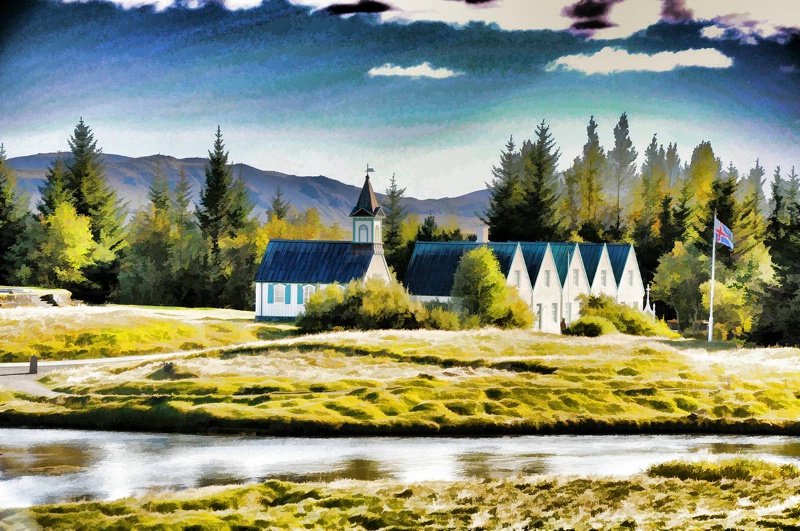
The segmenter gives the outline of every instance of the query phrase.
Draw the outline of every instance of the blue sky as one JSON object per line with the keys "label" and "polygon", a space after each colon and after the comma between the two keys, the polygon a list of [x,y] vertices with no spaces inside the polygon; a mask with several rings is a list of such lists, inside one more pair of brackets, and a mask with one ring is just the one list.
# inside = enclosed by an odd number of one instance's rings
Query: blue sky
{"label": "blue sky", "polygon": [[605,148],[611,148],[613,127],[622,112],[628,113],[632,138],[641,155],[655,132],[662,143],[677,142],[684,161],[700,141],[709,139],[726,166],[731,161],[745,174],[758,156],[770,175],[776,166],[800,166],[800,6],[786,0],[584,0],[577,2],[549,0],[379,0],[332,4],[321,0],[100,0],[96,1],[16,0],[0,14],[0,137],[10,157],[68,149],[66,141],[80,117],[85,118],[105,152],[134,156],[162,153],[180,157],[205,156],[220,124],[232,161],[298,175],[323,175],[360,185],[367,162],[376,169],[375,186],[383,190],[393,172],[415,197],[454,196],[483,188],[510,134],[519,141],[531,137],[538,121],[547,120],[563,153],[561,165],[567,166],[585,143],[587,121],[594,114]]}

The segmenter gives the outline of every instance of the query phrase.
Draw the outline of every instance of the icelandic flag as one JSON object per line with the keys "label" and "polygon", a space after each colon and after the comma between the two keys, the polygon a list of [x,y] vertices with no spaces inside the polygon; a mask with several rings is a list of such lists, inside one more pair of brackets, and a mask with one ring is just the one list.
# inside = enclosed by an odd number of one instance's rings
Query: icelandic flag
{"label": "icelandic flag", "polygon": [[732,250],[734,248],[732,231],[728,227],[722,223],[715,217],[714,231],[715,237],[714,241],[728,247]]}

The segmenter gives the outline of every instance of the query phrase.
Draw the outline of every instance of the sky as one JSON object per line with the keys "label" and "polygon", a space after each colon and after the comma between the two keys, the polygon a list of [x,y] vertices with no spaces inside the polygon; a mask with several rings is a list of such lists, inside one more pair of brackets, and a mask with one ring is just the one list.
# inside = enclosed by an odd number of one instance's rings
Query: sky
{"label": "sky", "polygon": [[422,198],[456,196],[484,188],[510,135],[518,143],[533,136],[536,124],[546,120],[562,153],[560,165],[564,170],[583,148],[589,118],[594,115],[604,148],[613,148],[613,129],[623,111],[627,114],[639,165],[654,133],[663,145],[675,141],[685,162],[700,141],[709,141],[725,167],[732,161],[744,175],[758,158],[770,177],[777,166],[800,168],[800,5],[796,0],[359,0],[336,3],[320,0],[0,0],[0,139],[9,157],[68,150],[67,141],[80,117],[92,128],[103,152],[132,156],[162,154],[180,157],[206,157],[219,125],[232,161],[295,175],[322,175],[360,186],[367,164],[374,169],[373,184],[382,192],[393,174],[409,196]]}

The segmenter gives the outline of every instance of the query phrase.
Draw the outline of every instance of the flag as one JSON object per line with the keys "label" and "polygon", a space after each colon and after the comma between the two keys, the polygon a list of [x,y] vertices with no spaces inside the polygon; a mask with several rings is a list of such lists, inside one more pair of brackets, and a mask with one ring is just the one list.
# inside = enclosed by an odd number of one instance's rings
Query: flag
{"label": "flag", "polygon": [[722,223],[715,217],[714,233],[715,237],[714,241],[728,247],[732,250],[734,248],[732,231],[728,227]]}

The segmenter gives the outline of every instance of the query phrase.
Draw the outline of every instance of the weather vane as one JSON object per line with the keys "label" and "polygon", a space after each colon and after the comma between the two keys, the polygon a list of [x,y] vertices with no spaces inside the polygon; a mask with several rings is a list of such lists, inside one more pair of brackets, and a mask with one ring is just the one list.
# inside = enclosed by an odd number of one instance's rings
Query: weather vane
{"label": "weather vane", "polygon": [[367,163],[367,167],[366,171],[367,175],[371,172],[372,172],[376,171],[368,165],[370,164]]}

